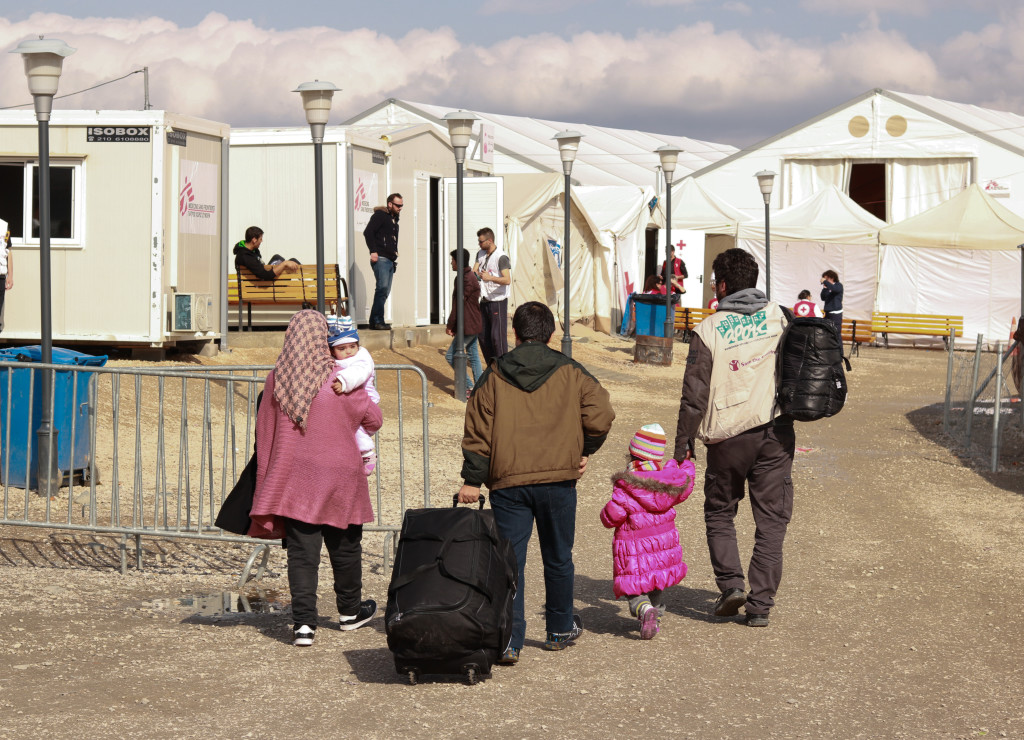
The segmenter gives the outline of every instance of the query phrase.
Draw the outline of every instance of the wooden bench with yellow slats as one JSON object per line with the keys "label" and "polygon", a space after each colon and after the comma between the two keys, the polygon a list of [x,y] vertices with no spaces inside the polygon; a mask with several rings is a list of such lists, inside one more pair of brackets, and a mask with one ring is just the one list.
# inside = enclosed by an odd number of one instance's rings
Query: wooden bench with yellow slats
{"label": "wooden bench with yellow slats", "polygon": [[906,313],[872,312],[871,331],[876,334],[882,334],[886,347],[888,347],[888,334],[906,334],[941,337],[947,346],[951,332],[955,332],[955,336],[963,336],[963,317],[948,315],[929,315]]}
{"label": "wooden bench with yellow slats", "polygon": [[[248,314],[247,329],[252,330],[252,305],[292,304],[308,309],[317,305],[317,265],[301,265],[298,272],[283,274],[274,280],[258,280],[246,267],[238,268],[238,273],[229,275],[228,286],[228,303],[239,305],[238,326],[242,331],[242,305],[246,305]],[[337,264],[324,264],[324,290],[325,306],[333,307],[335,315],[347,315],[348,292],[346,280],[341,278]]]}

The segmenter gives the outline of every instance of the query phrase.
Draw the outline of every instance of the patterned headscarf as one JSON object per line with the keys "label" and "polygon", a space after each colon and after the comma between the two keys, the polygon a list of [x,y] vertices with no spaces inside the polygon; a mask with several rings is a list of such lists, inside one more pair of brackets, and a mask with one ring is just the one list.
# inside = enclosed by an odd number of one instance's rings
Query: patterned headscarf
{"label": "patterned headscarf", "polygon": [[275,382],[274,397],[290,419],[304,430],[312,401],[326,380],[334,365],[327,341],[327,321],[322,314],[314,310],[302,310],[294,315],[288,326],[282,349],[274,369]]}

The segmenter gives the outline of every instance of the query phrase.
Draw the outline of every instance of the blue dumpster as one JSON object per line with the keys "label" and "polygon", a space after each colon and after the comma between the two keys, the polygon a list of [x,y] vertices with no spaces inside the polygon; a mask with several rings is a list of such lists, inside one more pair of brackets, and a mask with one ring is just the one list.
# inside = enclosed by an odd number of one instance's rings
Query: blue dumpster
{"label": "blue dumpster", "polygon": [[[665,295],[640,294],[633,294],[632,299],[635,310],[635,334],[639,336],[650,336],[661,337],[665,336],[664,326],[666,318],[666,299]],[[674,307],[679,301],[679,296],[674,294],[672,298]]]}
{"label": "blue dumpster", "polygon": [[[0,367],[0,482],[15,487],[35,489],[37,479],[37,431],[42,415],[42,376],[40,370],[31,368]],[[62,478],[80,474],[84,481],[89,467],[90,390],[96,379],[92,372],[55,371],[54,376],[54,396],[53,425],[57,440],[57,467]],[[56,347],[52,351],[53,364],[75,366],[104,366],[108,356],[94,356]],[[0,349],[0,362],[41,363],[41,346]],[[74,449],[72,449],[72,426],[74,430]]]}

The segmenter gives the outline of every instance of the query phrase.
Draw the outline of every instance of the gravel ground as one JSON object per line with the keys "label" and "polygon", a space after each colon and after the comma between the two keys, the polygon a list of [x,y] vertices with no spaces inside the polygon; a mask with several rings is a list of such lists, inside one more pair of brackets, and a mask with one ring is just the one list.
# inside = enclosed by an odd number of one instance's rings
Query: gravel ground
{"label": "gravel ground", "polygon": [[[678,345],[673,367],[634,366],[631,343],[579,329],[574,354],[608,387],[618,416],[611,435],[581,483],[576,546],[576,599],[588,630],[574,647],[559,653],[543,652],[541,559],[534,545],[527,570],[527,641],[521,662],[472,687],[458,680],[429,680],[412,688],[395,672],[379,617],[358,632],[338,632],[327,570],[321,576],[322,625],[310,650],[291,647],[284,551],[273,551],[268,575],[239,594],[235,582],[251,549],[240,545],[144,540],[143,570],[120,575],[116,537],[23,528],[0,528],[0,738],[59,738],[512,737],[598,738],[645,735],[707,738],[914,738],[1024,737],[1024,615],[1015,605],[1024,583],[1019,547],[1024,535],[1024,473],[1011,464],[1007,473],[992,475],[950,452],[940,433],[945,356],[942,352],[864,348],[854,362],[848,407],[834,419],[798,426],[794,516],[786,542],[786,571],[769,629],[754,629],[709,615],[717,593],[704,544],[700,489],[678,509],[678,524],[690,573],[680,586],[669,589],[662,633],[644,642],[624,603],[613,600],[609,533],[597,517],[610,492],[608,476],[622,466],[629,437],[642,423],[658,422],[674,431],[686,346]],[[438,348],[374,353],[378,363],[412,363],[424,368],[430,381],[431,486],[436,504],[456,490],[463,406],[451,399],[451,374]],[[363,591],[383,605],[387,586],[381,534],[366,535]],[[265,364],[275,359],[268,350],[240,350],[204,363]],[[753,521],[744,502],[737,524],[744,553],[752,547]],[[210,604],[250,607],[254,611],[210,616]]]}

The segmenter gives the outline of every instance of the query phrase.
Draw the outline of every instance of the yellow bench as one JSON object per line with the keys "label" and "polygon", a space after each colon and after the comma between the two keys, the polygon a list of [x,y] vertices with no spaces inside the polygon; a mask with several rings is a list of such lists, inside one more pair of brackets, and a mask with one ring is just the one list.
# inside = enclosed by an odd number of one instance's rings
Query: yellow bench
{"label": "yellow bench", "polygon": [[873,312],[871,322],[871,331],[876,334],[881,333],[888,348],[888,334],[906,334],[941,337],[947,346],[951,332],[955,332],[955,336],[963,336],[963,317],[948,315],[927,315],[907,313]]}
{"label": "yellow bench", "polygon": [[674,320],[674,330],[683,332],[683,340],[687,341],[695,328],[702,320],[715,312],[714,309],[706,308],[697,308],[681,307],[677,306],[675,309]]}
{"label": "yellow bench", "polygon": [[[238,327],[242,330],[242,304],[247,307],[248,314],[247,329],[252,330],[252,305],[291,304],[307,308],[315,307],[317,303],[317,265],[301,265],[298,272],[283,274],[274,280],[258,280],[247,268],[239,268],[239,273],[229,275],[228,286],[228,303],[239,306]],[[324,292],[325,306],[333,306],[335,315],[347,314],[348,294],[347,283],[340,275],[337,264],[324,264]]]}

